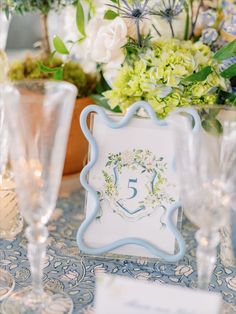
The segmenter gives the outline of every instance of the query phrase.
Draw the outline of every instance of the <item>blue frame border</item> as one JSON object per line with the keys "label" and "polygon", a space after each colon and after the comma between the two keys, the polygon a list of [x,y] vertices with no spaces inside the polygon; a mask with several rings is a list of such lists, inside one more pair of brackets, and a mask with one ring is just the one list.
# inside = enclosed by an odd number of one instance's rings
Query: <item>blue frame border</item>
{"label": "blue frame border", "polygon": [[[97,248],[88,247],[84,240],[84,235],[92,221],[95,219],[100,208],[100,202],[96,192],[88,183],[87,176],[89,172],[95,164],[98,158],[99,152],[98,146],[87,125],[87,118],[90,113],[94,112],[98,114],[106,126],[114,129],[118,129],[126,126],[139,109],[143,108],[154,123],[159,126],[167,126],[167,121],[158,119],[155,113],[150,105],[142,100],[133,104],[128,110],[124,117],[119,121],[115,121],[107,115],[102,107],[95,105],[90,105],[83,110],[80,117],[80,124],[83,132],[90,145],[91,150],[90,161],[83,169],[80,176],[81,183],[85,190],[92,195],[95,201],[95,206],[93,210],[85,219],[80,226],[77,233],[77,244],[82,252],[93,255],[102,254],[109,252],[126,245],[137,245],[142,247],[149,251],[153,255],[162,259],[168,262],[177,262],[185,255],[185,242],[181,234],[173,223],[172,218],[175,211],[176,210],[181,207],[180,201],[173,204],[167,209],[166,218],[166,226],[175,237],[179,246],[179,250],[175,255],[170,255],[160,250],[148,241],[134,237],[130,237],[119,240],[107,245]],[[175,111],[189,113],[195,119],[195,125],[193,129],[193,133],[199,130],[201,124],[200,119],[196,111],[190,108],[181,108]]]}

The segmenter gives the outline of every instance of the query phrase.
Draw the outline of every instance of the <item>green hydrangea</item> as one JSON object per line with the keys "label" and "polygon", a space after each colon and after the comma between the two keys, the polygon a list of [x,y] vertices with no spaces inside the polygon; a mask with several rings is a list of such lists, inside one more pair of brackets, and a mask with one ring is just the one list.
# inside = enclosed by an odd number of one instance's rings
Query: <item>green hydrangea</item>
{"label": "green hydrangea", "polygon": [[[177,107],[192,105],[211,105],[216,103],[218,89],[227,90],[229,82],[220,76],[220,71],[218,63],[213,59],[213,55],[209,47],[199,42],[193,43],[190,41],[180,41],[176,39],[160,39],[152,44],[146,51],[138,55],[131,63],[126,62],[119,71],[113,86],[113,89],[104,93],[111,108],[115,108],[118,105],[123,112],[136,101],[144,100],[150,103],[158,115],[163,118],[171,111]],[[215,70],[209,75],[205,81],[198,82],[184,83],[183,79],[203,69],[209,65]]]}

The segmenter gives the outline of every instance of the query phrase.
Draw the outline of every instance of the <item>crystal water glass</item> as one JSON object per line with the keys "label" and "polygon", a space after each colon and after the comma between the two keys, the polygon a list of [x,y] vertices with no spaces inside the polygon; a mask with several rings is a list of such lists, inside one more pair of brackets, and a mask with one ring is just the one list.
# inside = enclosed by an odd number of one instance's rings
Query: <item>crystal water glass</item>
{"label": "crystal water glass", "polygon": [[198,288],[207,289],[210,282],[212,273],[216,262],[216,248],[219,242],[219,229],[227,223],[230,208],[235,208],[236,202],[236,107],[222,107],[216,106],[209,108],[203,108],[199,109],[203,125],[206,125],[204,130],[201,126],[199,131],[193,132],[193,122],[189,115],[179,114],[175,115],[172,121],[173,130],[173,134],[175,138],[176,162],[176,168],[178,173],[180,189],[180,195],[184,212],[191,221],[200,228],[196,233],[196,238],[198,243],[197,252]]}
{"label": "crystal water glass", "polygon": [[[1,186],[2,187],[4,179],[4,172],[6,167],[7,159],[7,142],[6,121],[4,111],[4,101],[3,103],[5,89],[5,85],[1,84],[0,85],[0,190],[2,190]],[[0,269],[0,301],[2,300],[9,295],[10,292],[14,289],[15,283],[13,276],[8,272],[2,269]],[[0,218],[2,222],[2,218],[5,216],[5,212],[4,199],[2,193],[0,191]],[[2,233],[0,229],[0,242],[2,239],[3,233]]]}
{"label": "crystal water glass", "polygon": [[18,290],[5,299],[2,305],[2,312],[8,314],[23,313],[27,314],[34,313],[63,313],[67,314],[72,312],[73,306],[72,300],[64,293],[56,293],[43,289],[43,265],[46,254],[46,245],[48,234],[46,225],[55,207],[61,180],[70,125],[77,91],[76,87],[69,83],[56,81],[22,81],[10,86],[5,94],[5,108],[7,121],[9,125],[9,135],[11,158],[16,185],[16,190],[18,197],[20,210],[27,223],[26,236],[29,242],[28,247],[28,258],[30,263],[32,282],[32,286]]}

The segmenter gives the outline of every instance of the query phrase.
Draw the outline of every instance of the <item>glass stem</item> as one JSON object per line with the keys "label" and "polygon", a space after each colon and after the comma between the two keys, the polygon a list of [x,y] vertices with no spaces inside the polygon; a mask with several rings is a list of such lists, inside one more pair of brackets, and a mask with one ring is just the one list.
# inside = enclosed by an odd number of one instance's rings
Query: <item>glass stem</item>
{"label": "glass stem", "polygon": [[46,254],[46,243],[48,235],[48,233],[47,229],[44,224],[36,223],[26,229],[26,235],[29,241],[28,248],[28,258],[30,262],[31,273],[32,279],[32,292],[36,295],[41,295],[43,292],[43,285],[42,281],[43,275],[43,265]]}
{"label": "glass stem", "polygon": [[208,290],[209,284],[210,283],[212,274],[215,266],[217,254],[216,248],[219,243],[220,239],[219,232],[212,230],[214,231],[207,231],[201,229],[197,231],[196,235],[196,239],[198,243],[197,252],[197,259],[198,281],[198,288],[205,290]]}

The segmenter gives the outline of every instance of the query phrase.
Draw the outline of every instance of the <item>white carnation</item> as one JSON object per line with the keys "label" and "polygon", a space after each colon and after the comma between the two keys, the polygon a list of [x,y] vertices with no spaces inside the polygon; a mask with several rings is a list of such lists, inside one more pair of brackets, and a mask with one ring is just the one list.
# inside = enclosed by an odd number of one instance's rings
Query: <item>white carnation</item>
{"label": "white carnation", "polygon": [[88,27],[87,33],[90,46],[90,52],[92,60],[99,63],[107,63],[120,58],[123,53],[122,48],[127,42],[127,27],[123,19],[117,16],[113,21],[108,20],[104,20],[95,18],[90,21]]}

